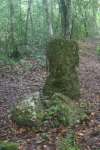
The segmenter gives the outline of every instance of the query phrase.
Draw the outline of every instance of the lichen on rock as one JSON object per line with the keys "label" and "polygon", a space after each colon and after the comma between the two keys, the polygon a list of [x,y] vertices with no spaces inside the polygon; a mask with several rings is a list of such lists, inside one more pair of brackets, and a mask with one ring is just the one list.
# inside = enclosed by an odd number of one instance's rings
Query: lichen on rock
{"label": "lichen on rock", "polygon": [[77,70],[78,65],[79,67],[79,56],[78,52],[79,50],[77,42],[71,40],[59,39],[53,39],[48,43],[47,50],[47,58],[48,62],[49,74],[46,80],[46,82],[44,86],[43,91],[44,95],[48,96],[52,96],[55,92],[59,93],[58,92],[63,94],[71,98],[72,99],[78,99],[80,94],[79,85],[79,80]]}

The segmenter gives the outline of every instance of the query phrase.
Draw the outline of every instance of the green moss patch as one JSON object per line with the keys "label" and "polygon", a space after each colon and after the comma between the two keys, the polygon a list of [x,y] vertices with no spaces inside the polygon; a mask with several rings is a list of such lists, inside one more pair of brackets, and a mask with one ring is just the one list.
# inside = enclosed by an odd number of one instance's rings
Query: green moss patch
{"label": "green moss patch", "polygon": [[19,127],[30,127],[28,128],[36,127],[37,126],[36,119],[35,106],[33,106],[34,104],[30,100],[29,103],[27,99],[27,101],[25,100],[22,101],[24,102],[20,102],[17,104],[16,105],[11,111],[11,120],[16,123]]}
{"label": "green moss patch", "polygon": [[10,142],[0,142],[0,150],[18,150],[18,144],[17,144]]}
{"label": "green moss patch", "polygon": [[96,48],[96,52],[99,57],[100,55],[100,46],[97,46]]}
{"label": "green moss patch", "polygon": [[79,49],[77,43],[74,41],[69,41],[62,39],[54,39],[56,40],[52,40],[48,43],[47,50],[47,57],[48,61],[49,75],[47,78],[43,91],[44,95],[48,96],[52,96],[55,92],[64,94],[65,95],[66,95],[72,99],[78,99],[80,94],[79,88],[80,89],[78,76],[77,71],[77,69],[76,69],[79,65],[79,57],[78,53]]}
{"label": "green moss patch", "polygon": [[75,137],[75,133],[72,131],[70,131],[65,138],[60,138],[58,142],[58,146],[57,144],[58,148],[58,150],[80,150],[79,146],[77,145]]}
{"label": "green moss patch", "polygon": [[44,109],[43,108],[42,112],[38,112],[38,119],[41,120],[42,124],[45,124],[46,121],[47,126],[51,128],[53,128],[61,126],[61,125],[66,127],[67,126],[72,126],[78,123],[80,123],[86,119],[88,119],[88,118],[85,107],[80,107],[80,103],[75,103],[77,102],[70,99],[66,96],[65,96],[60,93],[56,93],[50,98],[52,99],[49,99],[46,106],[48,107]]}

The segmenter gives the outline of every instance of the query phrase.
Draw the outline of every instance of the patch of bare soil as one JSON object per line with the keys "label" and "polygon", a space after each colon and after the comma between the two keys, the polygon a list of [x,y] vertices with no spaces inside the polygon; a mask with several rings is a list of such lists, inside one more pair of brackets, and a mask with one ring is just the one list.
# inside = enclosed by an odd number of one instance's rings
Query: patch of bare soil
{"label": "patch of bare soil", "polygon": [[78,127],[77,132],[80,135],[79,138],[80,139],[79,142],[82,146],[81,149],[84,150],[100,150],[100,61],[96,55],[96,50],[95,52],[96,46],[96,45],[100,44],[100,41],[95,40],[93,41],[86,42],[84,43],[80,43],[80,74],[81,92],[81,100],[89,103],[88,109],[91,113],[90,119],[87,124],[88,125],[84,125],[84,124]]}
{"label": "patch of bare soil", "polygon": [[[41,89],[43,86],[45,74],[45,70],[41,69],[42,68],[37,68],[33,66],[30,70],[26,72],[22,71],[24,69],[20,66],[14,66],[17,68],[11,68],[11,66],[2,66],[0,69],[0,139],[6,139],[11,138],[13,137],[14,139],[14,134],[15,134],[12,130],[12,125],[9,119],[9,110],[10,110],[15,106],[18,101],[22,101],[24,99],[28,97],[33,96],[33,92],[34,93],[38,91],[41,91]],[[37,66],[37,64],[34,65]]]}
{"label": "patch of bare soil", "polygon": [[80,74],[81,90],[81,95],[82,99],[87,100],[95,101],[100,100],[100,61],[99,61],[97,56],[96,55],[95,49],[95,45],[90,43],[91,44],[87,44],[90,45],[90,50],[88,46],[88,49],[84,49],[84,47],[79,46],[81,47],[80,54]]}

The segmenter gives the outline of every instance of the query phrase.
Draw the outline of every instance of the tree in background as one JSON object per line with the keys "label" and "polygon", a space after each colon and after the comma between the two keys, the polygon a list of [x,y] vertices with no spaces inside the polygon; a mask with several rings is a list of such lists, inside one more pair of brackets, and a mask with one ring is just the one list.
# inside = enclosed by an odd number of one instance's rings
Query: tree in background
{"label": "tree in background", "polygon": [[98,30],[98,24],[100,23],[99,2],[98,0],[25,0],[27,1],[21,0],[4,0],[2,1],[0,0],[1,4],[0,9],[0,49],[4,51],[6,51],[9,57],[13,51],[19,51],[20,54],[24,51],[28,53],[34,49],[44,49],[46,43],[50,37],[56,37],[62,36],[66,38],[67,39],[71,38],[72,39],[79,39],[87,37],[96,35]]}
{"label": "tree in background", "polygon": [[52,0],[51,1],[49,0],[43,0],[43,4],[45,12],[44,18],[45,16],[46,20],[45,20],[47,23],[47,27],[48,33],[52,38],[53,34],[53,29],[52,18],[51,14],[52,16],[52,11],[51,6],[52,2],[51,4]]}
{"label": "tree in background", "polygon": [[[25,30],[25,43],[27,46],[28,38],[28,27],[29,23],[31,24],[32,28],[32,33],[33,31],[33,26],[32,13],[31,14],[32,8],[32,4],[33,0],[28,0],[28,4],[26,5],[28,5],[26,19],[26,21],[25,25],[26,23]],[[31,22],[29,22],[29,19],[30,19]],[[33,35],[34,37],[34,34]]]}
{"label": "tree in background", "polygon": [[98,30],[97,25],[97,15],[98,7],[97,9],[98,3],[100,1],[96,0],[72,0],[72,22],[71,37],[74,38],[82,38],[92,36],[93,36],[98,33],[95,32]]}
{"label": "tree in background", "polygon": [[66,38],[70,38],[70,33],[71,19],[71,0],[60,0],[59,3],[60,11],[61,15],[61,19],[62,31],[64,37]]}

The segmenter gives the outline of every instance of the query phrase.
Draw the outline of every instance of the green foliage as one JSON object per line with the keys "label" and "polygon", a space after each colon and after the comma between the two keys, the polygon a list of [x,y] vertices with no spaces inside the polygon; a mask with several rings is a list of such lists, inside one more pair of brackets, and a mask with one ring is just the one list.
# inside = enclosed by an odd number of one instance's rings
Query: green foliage
{"label": "green foliage", "polygon": [[49,100],[45,102],[47,103],[46,106],[48,108],[43,109],[43,111],[42,112],[38,112],[37,115],[38,117],[37,118],[43,122],[43,125],[46,121],[48,125],[48,126],[53,127],[59,127],[60,125],[67,126],[76,124],[82,121],[87,118],[88,118],[88,117],[85,111],[85,108],[81,108],[79,104],[74,102],[74,101],[71,100],[67,97],[59,93],[55,93],[57,94],[54,94],[52,98]]}
{"label": "green foliage", "polygon": [[67,97],[59,93],[55,93],[50,100],[48,100],[46,105],[47,107],[40,109],[39,110],[34,107],[34,102],[31,106],[31,101],[22,103],[19,103],[16,107],[12,109],[11,113],[11,117],[12,121],[13,121],[20,127],[28,127],[33,129],[35,130],[33,131],[38,130],[42,127],[43,129],[46,125],[47,128],[53,128],[58,127],[62,125],[63,126],[67,126],[71,125],[72,126],[77,123],[78,123],[87,118],[87,116],[84,109],[80,108],[79,104],[71,100]]}
{"label": "green foliage", "polygon": [[42,49],[37,49],[33,52],[32,57],[32,58],[36,60],[40,66],[44,67],[45,65],[46,67],[46,60],[45,51]]}
{"label": "green foliage", "polygon": [[64,94],[65,95],[66,95],[72,99],[78,99],[80,95],[80,92],[79,87],[80,89],[78,75],[76,69],[79,65],[79,57],[78,50],[79,52],[78,44],[74,41],[68,40],[70,41],[68,41],[64,39],[53,39],[48,43],[47,50],[47,54],[48,64],[50,65],[46,66],[49,68],[49,75],[47,78],[46,82],[44,86],[44,95],[48,96],[52,96],[55,92]]}
{"label": "green foliage", "polygon": [[[61,11],[59,8],[60,6],[57,0],[53,0],[49,1],[49,7],[45,5],[47,4],[41,0],[36,0],[32,1],[31,5],[30,10],[28,8],[31,1],[25,0],[27,1],[15,0],[13,1],[3,0],[3,3],[1,0],[0,13],[0,48],[6,50],[6,51],[9,55],[15,59],[16,59],[16,49],[18,50],[19,54],[17,52],[17,58],[20,59],[20,57],[29,56],[31,55],[34,49],[34,48],[43,49],[48,40],[50,36],[50,34],[48,30],[50,24],[51,26],[52,24],[53,35],[54,37],[58,37],[62,35],[61,25],[62,23],[61,15]],[[78,39],[83,38],[87,36],[92,36],[98,33],[97,27],[99,27],[100,21],[100,17],[98,9],[99,4],[99,0],[91,0],[87,1],[83,0],[72,0],[72,13],[70,27],[72,27],[71,32],[71,38]]]}
{"label": "green foliage", "polygon": [[30,128],[38,126],[36,124],[36,116],[34,106],[31,105],[27,102],[22,102],[24,103],[19,103],[16,107],[12,109],[11,113],[11,117],[12,121],[13,121],[20,127],[30,127]]}
{"label": "green foliage", "polygon": [[97,55],[100,56],[100,46],[97,46],[96,51]]}
{"label": "green foliage", "polygon": [[57,99],[55,99],[52,104],[51,104],[49,108],[46,109],[42,112],[40,113],[39,111],[38,118],[40,121],[41,119],[41,123],[42,121],[44,125],[46,121],[48,126],[48,127],[53,128],[61,126],[59,125],[63,125],[65,126],[69,124],[68,115],[69,111],[68,113],[68,109],[66,109],[66,105],[62,104],[60,100],[59,102]]}
{"label": "green foliage", "polygon": [[10,58],[5,52],[0,52],[0,64],[3,65],[1,64],[6,65],[15,65],[16,63],[16,61],[15,60]]}
{"label": "green foliage", "polygon": [[14,143],[10,142],[0,142],[0,150],[18,150],[18,145]]}
{"label": "green foliage", "polygon": [[80,150],[79,146],[77,145],[75,139],[75,135],[73,131],[70,131],[67,136],[68,137],[62,138],[60,138],[58,142],[58,150]]}
{"label": "green foliage", "polygon": [[73,23],[72,28],[72,38],[77,39],[81,39],[87,37],[91,37],[98,34],[97,31],[98,30],[100,30],[96,27],[99,27],[99,22],[97,25],[97,18],[98,10],[97,12],[98,6],[98,0],[94,0],[90,1],[92,0],[87,1],[77,0],[71,0],[73,1],[72,6],[73,11],[72,12],[72,23],[73,21],[72,25]]}

